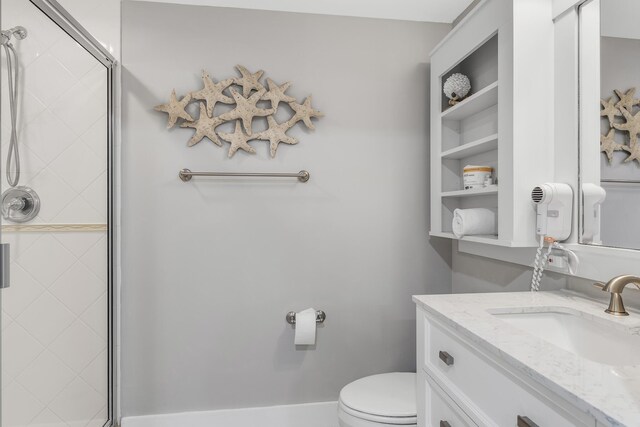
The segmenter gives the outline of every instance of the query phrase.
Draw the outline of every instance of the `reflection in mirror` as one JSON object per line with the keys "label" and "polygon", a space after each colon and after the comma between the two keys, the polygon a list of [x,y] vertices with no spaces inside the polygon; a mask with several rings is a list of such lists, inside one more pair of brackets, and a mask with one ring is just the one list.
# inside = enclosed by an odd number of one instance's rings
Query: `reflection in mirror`
{"label": "reflection in mirror", "polygon": [[[636,21],[640,15],[640,3],[636,0],[599,0],[599,21],[599,59],[600,67],[599,96],[600,100],[599,147],[596,138],[587,137],[582,146],[582,156],[593,157],[594,161],[588,163],[582,162],[583,167],[591,165],[600,170],[596,171],[583,171],[582,190],[584,211],[582,219],[583,223],[582,243],[595,244],[624,248],[640,249],[640,222],[638,218],[640,206],[640,26]],[[598,40],[586,34],[581,34],[581,42]],[[591,73],[582,63],[581,78],[591,79],[584,73]],[[594,99],[587,96],[582,99],[586,102]],[[596,132],[597,126],[592,126],[591,130]],[[593,87],[598,90],[595,81]],[[595,161],[596,152],[599,160]]]}

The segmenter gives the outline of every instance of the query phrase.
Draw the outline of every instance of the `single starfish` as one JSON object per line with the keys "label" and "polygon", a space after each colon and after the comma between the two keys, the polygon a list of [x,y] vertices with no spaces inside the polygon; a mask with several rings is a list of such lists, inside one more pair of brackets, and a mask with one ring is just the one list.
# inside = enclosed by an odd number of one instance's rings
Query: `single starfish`
{"label": "single starfish", "polygon": [[637,145],[633,147],[630,147],[625,145],[624,147],[623,145],[623,150],[627,151],[630,155],[623,161],[626,163],[630,162],[634,160],[638,161],[640,164],[640,145]]}
{"label": "single starfish", "polygon": [[621,116],[622,114],[613,101],[613,97],[611,97],[606,101],[601,98],[600,103],[603,108],[600,112],[600,117],[607,117],[611,126],[615,117],[617,116]]}
{"label": "single starfish", "polygon": [[232,110],[221,115],[220,118],[227,120],[231,120],[240,119],[247,134],[252,136],[252,122],[254,117],[263,117],[273,114],[274,110],[273,108],[268,110],[257,107],[257,103],[265,93],[265,89],[264,88],[250,96],[248,99],[243,96],[234,89],[232,87],[231,93],[236,103],[236,107]]}
{"label": "single starfish", "polygon": [[311,120],[312,117],[322,117],[325,115],[318,111],[313,109],[311,106],[312,97],[308,96],[305,100],[303,104],[299,104],[296,102],[292,102],[288,105],[295,111],[295,115],[289,120],[292,126],[299,121],[303,121],[306,126],[311,130],[315,130],[315,126],[313,124]]}
{"label": "single starfish", "polygon": [[292,145],[299,143],[297,139],[286,134],[286,131],[290,129],[289,122],[278,124],[272,115],[267,117],[268,125],[268,129],[253,135],[253,138],[259,140],[266,140],[270,141],[270,151],[271,157],[275,157],[276,151],[280,142]]}
{"label": "single starfish", "polygon": [[279,86],[274,81],[267,77],[267,82],[269,91],[265,93],[261,99],[264,100],[270,100],[272,108],[277,109],[280,102],[296,102],[295,98],[292,97],[285,94],[286,90],[290,87],[291,83],[287,82]]}
{"label": "single starfish", "polygon": [[227,96],[222,92],[233,83],[235,79],[226,79],[219,82],[215,83],[207,72],[203,69],[202,76],[204,86],[201,90],[191,93],[193,99],[206,101],[207,112],[210,117],[213,117],[213,113],[216,102],[221,102],[227,104],[233,104],[234,100]]}
{"label": "single starfish", "polygon": [[171,94],[169,103],[158,105],[154,107],[154,110],[167,113],[169,116],[168,118],[167,129],[172,128],[176,123],[179,118],[189,121],[193,121],[193,119],[185,110],[185,108],[191,100],[191,95],[189,94],[182,98],[182,100],[177,100],[175,88]]}
{"label": "single starfish", "polygon": [[253,89],[259,91],[265,88],[264,87],[259,80],[265,72],[261,70],[255,73],[248,72],[248,69],[241,65],[236,65],[236,68],[240,73],[242,77],[234,79],[234,83],[243,87],[243,97],[248,98]]}
{"label": "single starfish", "polygon": [[600,151],[606,153],[609,163],[611,163],[613,159],[613,154],[615,151],[619,151],[623,150],[623,144],[615,143],[615,128],[611,128],[607,135],[600,135]]}
{"label": "single starfish", "polygon": [[620,99],[615,105],[615,107],[621,110],[626,108],[630,113],[634,105],[640,104],[640,100],[634,99],[636,88],[630,88],[627,92],[623,94],[620,90],[613,90]]}
{"label": "single starfish", "polygon": [[256,152],[254,148],[250,146],[247,142],[253,139],[252,137],[246,134],[243,130],[239,120],[235,124],[235,133],[220,133],[219,137],[224,140],[231,143],[228,155],[229,158],[233,156],[237,151],[239,149],[241,149],[252,154]]}
{"label": "single starfish", "polygon": [[189,147],[197,145],[205,136],[218,146],[223,146],[215,131],[216,127],[226,122],[226,120],[221,119],[220,116],[214,117],[209,117],[206,104],[200,101],[200,114],[198,120],[191,122],[185,122],[181,124],[181,127],[186,128],[192,128],[196,130],[194,134],[188,142]]}
{"label": "single starfish", "polygon": [[613,123],[612,126],[616,129],[623,131],[628,131],[630,140],[629,146],[634,149],[637,143],[638,134],[640,134],[640,112],[633,115],[627,110],[625,108],[621,108],[620,111],[626,120],[626,122],[621,124]]}

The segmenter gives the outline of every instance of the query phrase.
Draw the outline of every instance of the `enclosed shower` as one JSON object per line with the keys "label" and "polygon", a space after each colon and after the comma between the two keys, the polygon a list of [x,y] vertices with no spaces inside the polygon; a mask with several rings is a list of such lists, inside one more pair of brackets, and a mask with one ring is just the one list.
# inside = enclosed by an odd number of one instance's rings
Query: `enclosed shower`
{"label": "enclosed shower", "polygon": [[37,426],[108,426],[114,417],[113,309],[113,223],[112,219],[113,75],[114,59],[78,22],[53,0],[3,0],[0,4],[1,83],[0,90],[0,163],[6,169],[0,173],[0,297],[2,308],[1,328],[2,348],[0,362],[2,377],[0,427]]}

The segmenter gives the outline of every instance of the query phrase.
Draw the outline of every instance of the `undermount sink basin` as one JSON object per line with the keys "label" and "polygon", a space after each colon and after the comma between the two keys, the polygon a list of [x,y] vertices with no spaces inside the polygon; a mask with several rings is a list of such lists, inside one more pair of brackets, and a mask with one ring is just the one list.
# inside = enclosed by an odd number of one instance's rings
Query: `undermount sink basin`
{"label": "undermount sink basin", "polygon": [[516,312],[504,312],[497,310],[490,310],[491,314],[521,330],[560,348],[589,360],[608,365],[617,366],[640,365],[640,336],[621,326],[605,320],[592,320],[588,315],[575,310],[559,308],[554,310],[528,312],[528,309],[521,309]]}

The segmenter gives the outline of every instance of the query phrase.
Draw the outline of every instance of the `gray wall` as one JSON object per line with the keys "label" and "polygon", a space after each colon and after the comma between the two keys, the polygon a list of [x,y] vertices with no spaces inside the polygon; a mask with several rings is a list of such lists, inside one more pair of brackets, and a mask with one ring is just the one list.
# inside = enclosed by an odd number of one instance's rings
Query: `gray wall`
{"label": "gray wall", "polygon": [[[464,253],[457,250],[457,244],[454,244],[452,260],[452,293],[500,292],[506,292],[529,291],[532,275],[532,269],[521,265]],[[567,287],[568,276],[548,271],[545,271],[541,285],[541,289],[545,291],[562,289]]]}
{"label": "gray wall", "polygon": [[[122,409],[128,415],[335,400],[342,385],[362,376],[388,371],[415,369],[414,309],[411,294],[450,292],[451,245],[446,240],[428,240],[429,185],[428,52],[450,30],[448,25],[132,2],[123,5],[123,184]],[[165,130],[166,118],[151,107],[165,101],[174,86],[180,95],[200,88],[200,69],[205,68],[216,78],[235,76],[234,65],[240,63],[252,70],[262,69],[277,82],[293,81],[290,93],[299,100],[312,92],[315,106],[326,113],[312,133],[298,127],[290,132],[302,140],[298,146],[280,146],[276,160],[269,159],[266,142],[252,142],[259,152],[255,156],[241,152],[227,160],[226,151],[206,141],[187,149],[188,129]],[[292,181],[197,179],[185,185],[176,176],[184,166],[196,170],[259,171],[311,171],[311,180],[306,185]],[[326,311],[328,318],[313,349],[295,350],[292,329],[283,321],[286,312],[312,306]]]}

